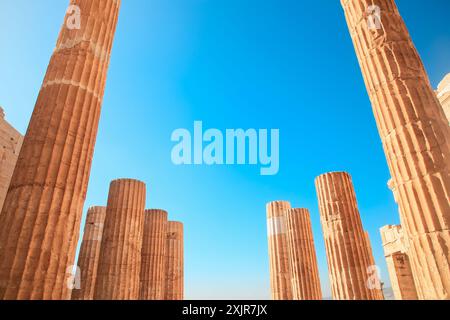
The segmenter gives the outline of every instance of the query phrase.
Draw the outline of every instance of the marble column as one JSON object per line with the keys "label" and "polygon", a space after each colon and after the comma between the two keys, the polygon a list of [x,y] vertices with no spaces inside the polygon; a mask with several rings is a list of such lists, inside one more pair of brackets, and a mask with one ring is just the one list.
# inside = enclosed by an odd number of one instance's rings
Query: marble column
{"label": "marble column", "polygon": [[37,101],[23,143],[0,217],[0,299],[67,299],[71,288],[67,284],[67,270],[73,264],[78,240],[81,216],[86,194],[111,50],[119,12],[120,0],[70,0],[71,7],[68,11],[38,96]]}
{"label": "marble column", "polygon": [[291,278],[291,273],[287,238],[286,217],[286,211],[291,208],[290,203],[285,201],[276,201],[267,204],[267,220],[268,234],[269,256],[271,282],[272,300],[293,300]]}
{"label": "marble column", "polygon": [[286,211],[286,222],[289,253],[291,264],[291,277],[293,300],[322,300],[322,295],[318,267],[310,217],[308,209],[290,209]]}
{"label": "marble column", "polygon": [[97,273],[97,277],[94,295],[94,300],[139,300],[141,260],[141,252],[144,229],[144,217],[146,193],[146,187],[144,183],[136,180],[128,179],[120,179],[111,182],[109,194]]}
{"label": "marble column", "polygon": [[84,230],[83,239],[81,245],[77,266],[80,273],[80,289],[73,289],[72,294],[72,300],[93,300],[99,259],[100,255],[101,241],[102,240],[104,223],[106,215],[106,207],[95,206],[88,209]]}
{"label": "marble column", "polygon": [[163,300],[164,296],[165,280],[166,239],[167,233],[168,214],[165,210],[151,209],[145,211],[144,230],[142,249],[142,255],[140,278],[140,300]]}
{"label": "marble column", "polygon": [[380,287],[372,286],[373,271],[371,267],[369,253],[357,204],[355,193],[350,175],[344,172],[332,172],[317,177],[316,182],[321,220],[325,242],[331,287],[334,300],[376,300],[379,295],[373,291],[380,291]]}
{"label": "marble column", "polygon": [[169,221],[168,224],[166,238],[166,252],[165,275],[165,281],[164,300],[184,300],[184,236],[183,225],[181,222]]}
{"label": "marble column", "polygon": [[420,299],[450,299],[450,127],[437,97],[430,84],[428,76],[394,0],[341,0],[350,32],[361,68],[394,184],[397,189],[402,224],[410,247],[408,252]]}

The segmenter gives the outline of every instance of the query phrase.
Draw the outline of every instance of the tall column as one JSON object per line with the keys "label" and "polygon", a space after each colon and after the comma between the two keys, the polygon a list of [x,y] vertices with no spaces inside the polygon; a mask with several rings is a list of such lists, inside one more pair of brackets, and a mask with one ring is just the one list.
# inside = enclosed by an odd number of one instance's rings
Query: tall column
{"label": "tall column", "polygon": [[407,247],[404,241],[402,228],[400,225],[394,226],[389,225],[380,229],[385,256],[392,287],[396,300],[418,300],[417,292],[407,251]]}
{"label": "tall column", "polygon": [[290,203],[285,201],[277,201],[268,203],[266,208],[267,214],[268,240],[271,283],[272,299],[275,300],[293,300],[289,254],[287,238],[286,217],[286,211],[291,208]]}
{"label": "tall column", "polygon": [[121,179],[111,182],[108,199],[106,215],[99,259],[96,284],[94,295],[94,300],[138,300],[139,296],[139,285],[141,262],[141,251],[144,228],[144,218],[146,191],[146,187],[144,183],[136,180],[126,179]]}
{"label": "tall column", "polygon": [[[376,286],[380,288],[382,288],[382,284],[381,282],[379,269],[378,265],[377,265],[374,257],[371,243],[369,234],[366,230],[364,233],[366,247],[368,251],[369,259],[369,264],[370,272],[372,275],[372,286]],[[384,300],[384,295],[382,291],[383,290],[373,290],[371,291],[374,295],[375,300]]]}
{"label": "tall column", "polygon": [[287,239],[291,264],[291,275],[293,300],[322,300],[322,295],[317,260],[309,212],[308,209],[288,209],[286,213]]}
{"label": "tall column", "polygon": [[184,257],[183,224],[180,222],[169,221],[168,224],[166,238],[165,280],[164,300],[184,300]]}
{"label": "tall column", "polygon": [[[111,49],[119,11],[120,0],[71,0],[71,4],[80,10],[69,10],[47,70],[20,153],[0,219],[0,299],[66,299],[70,291],[66,282],[66,270],[74,261],[79,233],[80,221],[87,188]],[[79,13],[81,20],[80,28],[74,23]]]}
{"label": "tall column", "polygon": [[84,230],[84,232],[77,264],[80,272],[80,289],[73,289],[72,294],[72,300],[92,300],[94,296],[94,292],[97,275],[98,264],[99,260],[101,244],[103,234],[103,230],[106,214],[106,207],[100,207],[96,206],[88,209]]}
{"label": "tall column", "polygon": [[350,175],[344,172],[334,172],[319,176],[316,180],[316,187],[318,195],[320,214],[325,242],[332,293],[334,300],[368,300],[377,299],[377,294],[373,292],[381,289],[370,287],[369,282],[371,274],[370,259],[362,224],[357,204],[356,197]]}
{"label": "tall column", "polygon": [[163,300],[164,296],[165,276],[166,234],[167,236],[167,230],[168,214],[165,210],[152,209],[145,211],[144,229],[144,233],[142,245],[140,280],[140,300]]}
{"label": "tall column", "polygon": [[421,60],[413,44],[407,29],[400,15],[394,0],[342,0],[348,24],[373,108],[393,182],[397,189],[402,223],[410,246],[409,254],[420,298],[425,299],[450,299],[450,128],[441,106],[432,88]]}

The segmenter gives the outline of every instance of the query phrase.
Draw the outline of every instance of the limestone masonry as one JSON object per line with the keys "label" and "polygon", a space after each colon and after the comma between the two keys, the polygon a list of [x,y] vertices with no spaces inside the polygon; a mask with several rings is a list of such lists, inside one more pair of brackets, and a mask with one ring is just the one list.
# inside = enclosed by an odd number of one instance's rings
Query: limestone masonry
{"label": "limestone masonry", "polygon": [[10,183],[22,144],[23,136],[5,120],[5,114],[3,108],[0,107],[0,214]]}
{"label": "limestone masonry", "polygon": [[72,292],[72,300],[93,300],[94,296],[94,292],[97,275],[98,265],[100,254],[101,243],[103,235],[103,231],[106,214],[106,207],[92,207],[88,210],[85,224],[83,238],[78,259],[78,264],[80,275],[80,289],[75,288]]}
{"label": "limestone masonry", "polygon": [[[424,67],[394,0],[341,0],[345,13],[350,32],[368,91],[391,174],[393,186],[396,190],[402,224],[406,240],[409,244],[408,253],[418,293],[419,299],[450,299],[450,127],[442,107],[431,86]],[[367,21],[367,9],[374,4],[380,8],[381,19],[380,28],[369,28]]]}
{"label": "limestone masonry", "polygon": [[145,211],[144,226],[144,232],[142,246],[142,258],[140,276],[140,300],[163,300],[164,296],[165,282],[166,244],[168,217],[168,213],[163,210],[152,209]]}
{"label": "limestone masonry", "polygon": [[0,218],[0,299],[67,299],[70,292],[66,282],[66,269],[73,264],[78,240],[80,221],[86,194],[110,56],[119,10],[120,0],[72,0],[70,4],[77,5],[81,10],[82,25],[80,29],[70,29],[63,25],[46,73],[23,143]]}
{"label": "limestone masonry", "polygon": [[146,187],[144,183],[136,180],[128,179],[122,179],[111,182],[107,206],[106,215],[100,253],[94,297],[95,300],[138,300],[140,289],[141,251],[144,229],[144,215],[146,196]]}
{"label": "limestone masonry", "polygon": [[370,287],[369,281],[373,275],[371,271],[372,261],[368,247],[356,201],[356,197],[350,175],[344,172],[334,172],[319,176],[316,180],[316,187],[318,195],[320,213],[326,249],[333,300],[375,300],[382,299],[381,287]]}
{"label": "limestone masonry", "polygon": [[388,225],[380,229],[381,236],[390,278],[393,291],[396,300],[418,300],[417,292],[407,251],[407,245],[405,242],[403,231],[400,225],[396,226],[392,226]]}

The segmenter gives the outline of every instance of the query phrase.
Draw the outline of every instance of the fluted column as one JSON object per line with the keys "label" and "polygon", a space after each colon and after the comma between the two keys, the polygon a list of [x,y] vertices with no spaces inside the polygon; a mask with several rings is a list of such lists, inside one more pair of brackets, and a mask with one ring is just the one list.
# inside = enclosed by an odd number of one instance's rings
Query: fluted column
{"label": "fluted column", "polygon": [[389,225],[380,229],[381,236],[389,275],[391,282],[391,286],[396,300],[417,300],[418,298],[417,292],[407,251],[407,246],[404,239],[404,234],[401,226],[399,225],[395,226]]}
{"label": "fluted column", "polygon": [[[421,60],[413,44],[405,24],[400,15],[394,0],[342,0],[348,24],[373,108],[394,185],[397,189],[402,223],[410,246],[409,255],[420,299],[450,299],[450,127],[431,85]],[[369,7],[374,5],[379,14],[368,14]]]}
{"label": "fluted column", "polygon": [[375,288],[369,290],[369,282],[371,274],[370,259],[366,244],[366,241],[360,216],[357,206],[356,197],[350,175],[344,172],[334,172],[319,176],[316,180],[316,187],[318,195],[320,213],[326,249],[332,293],[334,300],[368,300],[377,299],[377,294],[371,291],[380,290]]}
{"label": "fluted column", "polygon": [[[372,285],[382,288],[381,279],[379,278],[380,274],[379,267],[376,263],[373,253],[372,247],[369,234],[367,231],[364,231],[365,242],[369,257],[369,267],[371,271],[370,272],[372,275]],[[384,300],[384,295],[382,291],[383,290],[373,290],[371,291],[374,295],[375,300]]]}
{"label": "fluted column", "polygon": [[120,0],[72,0],[71,4],[79,7],[81,15],[80,29],[68,29],[65,24],[62,28],[38,97],[11,182],[0,219],[0,299],[64,299],[68,297],[69,289],[66,282],[66,271],[74,261],[83,206],[87,188],[110,54],[119,11]]}
{"label": "fluted column", "polygon": [[144,183],[136,180],[126,179],[120,179],[111,182],[108,199],[107,208],[98,266],[97,277],[94,295],[94,300],[137,300],[139,297],[139,284],[141,264],[141,251],[144,228],[144,218],[146,191],[146,187]]}
{"label": "fluted column", "polygon": [[316,253],[315,249],[310,216],[308,209],[288,209],[286,213],[287,239],[291,264],[291,275],[293,300],[322,300],[322,295]]}
{"label": "fluted column", "polygon": [[140,300],[163,300],[164,296],[165,278],[165,268],[166,242],[168,215],[166,211],[155,209],[145,210],[144,233],[142,247],[142,255],[140,278]]}
{"label": "fluted column", "polygon": [[181,222],[169,221],[168,224],[166,238],[166,248],[165,271],[165,281],[164,300],[184,300],[184,244],[183,225]]}
{"label": "fluted column", "polygon": [[271,284],[272,300],[293,300],[291,278],[291,273],[288,247],[286,221],[286,211],[291,208],[290,203],[285,201],[276,201],[267,204],[267,218],[268,238],[269,254],[270,270]]}
{"label": "fluted column", "polygon": [[104,223],[106,215],[106,207],[100,207],[96,206],[88,209],[84,230],[84,232],[77,264],[80,272],[80,289],[73,289],[72,294],[72,300],[93,300],[99,259]]}

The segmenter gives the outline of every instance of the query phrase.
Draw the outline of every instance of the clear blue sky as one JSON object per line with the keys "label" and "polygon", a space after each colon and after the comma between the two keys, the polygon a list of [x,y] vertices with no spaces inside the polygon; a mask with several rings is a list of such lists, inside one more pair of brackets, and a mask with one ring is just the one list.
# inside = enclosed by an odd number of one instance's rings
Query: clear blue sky
{"label": "clear blue sky", "polygon": [[[191,299],[270,298],[265,205],[270,200],[289,199],[295,207],[308,207],[311,212],[324,295],[330,296],[325,253],[314,185],[314,177],[329,171],[344,170],[350,172],[353,177],[364,226],[370,233],[376,261],[381,267],[383,279],[388,280],[378,229],[383,225],[398,223],[397,208],[387,185],[389,174],[370,105],[339,1],[335,0],[302,1],[296,0],[124,0],[111,61],[86,205],[105,205],[110,180],[121,177],[137,178],[146,182],[148,189],[147,207],[167,208],[171,218],[185,222],[186,294]],[[21,131],[25,131],[68,4],[66,0],[0,0],[0,104],[5,108],[8,120]],[[202,120],[207,128],[280,128],[280,173],[275,176],[260,176],[258,168],[249,166],[213,167],[202,166],[176,167],[171,162],[171,132],[178,128],[192,128],[194,120]],[[450,69],[450,29],[448,24],[449,0],[396,0],[424,62],[434,88]]]}

